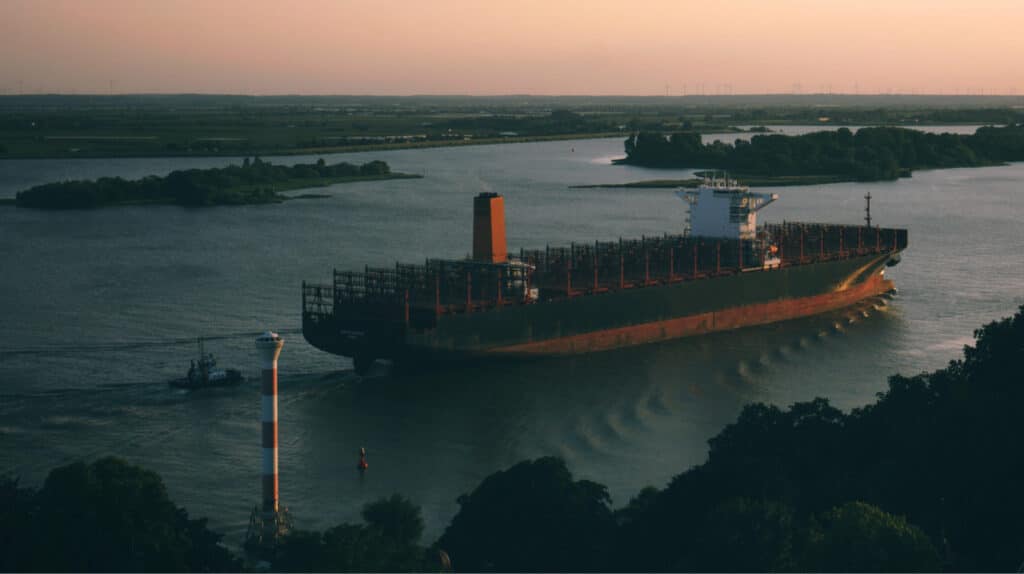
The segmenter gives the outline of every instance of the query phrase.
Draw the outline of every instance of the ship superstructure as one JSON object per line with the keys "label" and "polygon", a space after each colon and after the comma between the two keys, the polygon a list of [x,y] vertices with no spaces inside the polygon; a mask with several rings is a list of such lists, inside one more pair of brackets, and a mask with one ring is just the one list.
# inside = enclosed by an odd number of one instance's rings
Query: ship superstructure
{"label": "ship superstructure", "polygon": [[690,206],[689,228],[679,234],[525,250],[509,255],[505,246],[503,198],[496,194],[481,194],[474,199],[474,257],[462,260],[429,259],[421,264],[400,264],[385,268],[364,268],[362,272],[334,270],[331,284],[303,284],[303,333],[309,342],[322,350],[353,358],[357,371],[363,371],[377,358],[459,358],[484,355],[546,355],[590,352],[795,318],[843,307],[894,288],[882,274],[908,244],[905,229],[813,223],[756,224],[756,212],[778,198],[777,194],[762,194],[724,179],[677,192]]}
{"label": "ship superstructure", "polygon": [[735,181],[726,178],[707,180],[695,189],[678,190],[677,195],[689,204],[687,227],[689,234],[709,238],[738,238],[746,240],[755,240],[757,235],[757,212],[779,198],[777,194],[751,192],[747,186],[740,185]]}

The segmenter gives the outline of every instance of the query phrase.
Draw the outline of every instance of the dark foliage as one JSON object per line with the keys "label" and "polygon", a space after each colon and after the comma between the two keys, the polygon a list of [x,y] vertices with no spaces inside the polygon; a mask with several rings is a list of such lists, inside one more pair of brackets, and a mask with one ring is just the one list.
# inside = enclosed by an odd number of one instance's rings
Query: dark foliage
{"label": "dark foliage", "polygon": [[[1018,484],[1024,473],[1024,457],[1019,448],[1018,408],[1024,397],[1019,368],[1024,362],[1024,306],[1014,317],[990,324],[976,332],[976,345],[965,349],[964,358],[941,370],[912,377],[893,376],[876,403],[845,415],[820,399],[784,410],[759,404],[746,407],[738,420],[710,441],[709,461],[676,477],[663,491],[646,490],[619,513],[620,568],[632,570],[784,570],[786,544],[792,544],[791,564],[800,570],[934,570],[941,564],[950,570],[1015,570],[1024,558],[1024,494]],[[758,565],[744,561],[752,555],[712,551],[726,540],[711,534],[723,524],[745,525],[760,532],[754,541],[779,540],[776,554],[757,549],[751,554],[764,556]],[[750,548],[749,532],[729,529],[734,540],[728,547]],[[858,546],[877,548],[870,556]]]}
{"label": "dark foliage", "polygon": [[33,548],[37,543],[35,539],[37,529],[32,522],[38,513],[36,507],[35,490],[20,487],[17,480],[6,477],[0,477],[0,571],[5,572],[24,571],[33,569]]}
{"label": "dark foliage", "polygon": [[805,551],[800,564],[800,570],[823,572],[937,572],[941,564],[937,550],[928,537],[920,528],[907,523],[904,518],[885,513],[876,507],[860,502],[852,502],[833,509],[812,521],[805,534]]}
{"label": "dark foliage", "polygon": [[610,543],[614,534],[614,521],[609,507],[610,499],[604,486],[590,481],[574,479],[562,460],[549,457],[523,462],[488,477],[470,494],[459,498],[460,509],[436,545],[451,556],[455,569],[463,571],[593,571],[605,569],[608,564]]}
{"label": "dark foliage", "polygon": [[316,164],[275,165],[256,158],[250,161],[247,157],[241,166],[231,165],[221,168],[177,170],[162,178],[153,176],[131,181],[117,177],[86,181],[68,181],[40,185],[18,193],[16,197],[16,204],[21,207],[48,209],[74,209],[133,203],[167,203],[185,206],[199,206],[280,202],[282,197],[274,191],[274,184],[285,184],[296,180],[309,182],[313,186],[319,180],[335,178],[384,176],[390,173],[389,165],[382,161],[373,161],[360,165],[341,163],[327,165],[321,158]]}
{"label": "dark foliage", "polygon": [[404,572],[436,569],[434,564],[426,560],[425,549],[418,544],[424,527],[419,508],[399,494],[366,505],[362,513],[366,525],[340,524],[321,533],[295,530],[283,539],[273,560],[273,567],[276,571],[295,572],[327,571],[332,572]]}
{"label": "dark foliage", "polygon": [[794,512],[789,506],[776,502],[755,499],[735,498],[724,501],[710,510],[703,521],[703,528],[695,534],[696,538],[687,555],[680,558],[677,568],[704,571],[792,571],[796,566],[794,550],[795,526]]}
{"label": "dark foliage", "polygon": [[981,127],[972,135],[926,133],[916,130],[892,127],[861,128],[854,134],[848,128],[791,136],[774,134],[753,136],[750,141],[737,140],[732,145],[717,140],[704,145],[698,133],[675,133],[667,137],[657,132],[640,132],[625,140],[626,163],[658,167],[697,167],[729,170],[740,174],[774,176],[811,175],[841,175],[861,181],[890,180],[908,174],[915,169],[982,166],[1007,161],[1024,161],[1024,125],[1011,125],[1004,127]]}
{"label": "dark foliage", "polygon": [[158,475],[114,458],[105,458],[90,464],[76,463],[52,470],[40,491],[21,489],[12,481],[0,482],[0,516],[3,522],[0,555],[4,571],[156,571],[201,572],[238,570],[241,564],[219,543],[221,536],[207,529],[205,519],[190,520],[185,510],[174,505]]}

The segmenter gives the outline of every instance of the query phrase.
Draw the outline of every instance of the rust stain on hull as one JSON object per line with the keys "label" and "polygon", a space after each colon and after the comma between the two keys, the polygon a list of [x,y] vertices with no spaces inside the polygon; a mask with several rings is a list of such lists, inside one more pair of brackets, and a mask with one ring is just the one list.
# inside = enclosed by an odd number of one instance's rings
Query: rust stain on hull
{"label": "rust stain on hull", "polygon": [[842,288],[829,293],[797,299],[787,299],[766,303],[754,304],[667,320],[598,331],[572,336],[489,349],[483,354],[512,355],[568,355],[600,351],[764,324],[809,316],[850,306],[861,300],[890,291],[893,287],[892,281],[884,279],[880,273],[876,274],[851,288]]}

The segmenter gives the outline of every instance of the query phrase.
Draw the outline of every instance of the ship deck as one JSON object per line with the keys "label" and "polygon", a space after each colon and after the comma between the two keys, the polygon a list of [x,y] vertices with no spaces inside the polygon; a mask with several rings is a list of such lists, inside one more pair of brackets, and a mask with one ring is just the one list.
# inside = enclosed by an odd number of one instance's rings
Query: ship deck
{"label": "ship deck", "polygon": [[466,260],[428,260],[422,265],[397,264],[392,268],[366,268],[361,272],[334,270],[331,285],[303,283],[303,327],[307,340],[321,348],[347,355],[356,342],[370,335],[385,345],[426,336],[455,317],[529,306],[532,315],[546,309],[553,311],[563,302],[600,294],[635,291],[669,285],[707,281],[728,276],[757,274],[896,253],[907,247],[907,230],[804,223],[762,225],[754,239],[714,239],[672,235],[521,251],[512,263],[495,263]]}

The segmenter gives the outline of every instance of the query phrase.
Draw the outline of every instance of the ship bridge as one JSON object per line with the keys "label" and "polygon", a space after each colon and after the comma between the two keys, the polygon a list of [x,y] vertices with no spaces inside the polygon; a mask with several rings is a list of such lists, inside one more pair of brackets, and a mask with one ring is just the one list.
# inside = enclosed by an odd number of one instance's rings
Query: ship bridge
{"label": "ship bridge", "polygon": [[748,187],[739,185],[735,180],[722,179],[706,181],[695,189],[680,190],[676,194],[689,204],[687,227],[689,235],[701,237],[751,240],[755,239],[757,233],[756,214],[760,210],[778,199],[778,194],[751,192]]}

